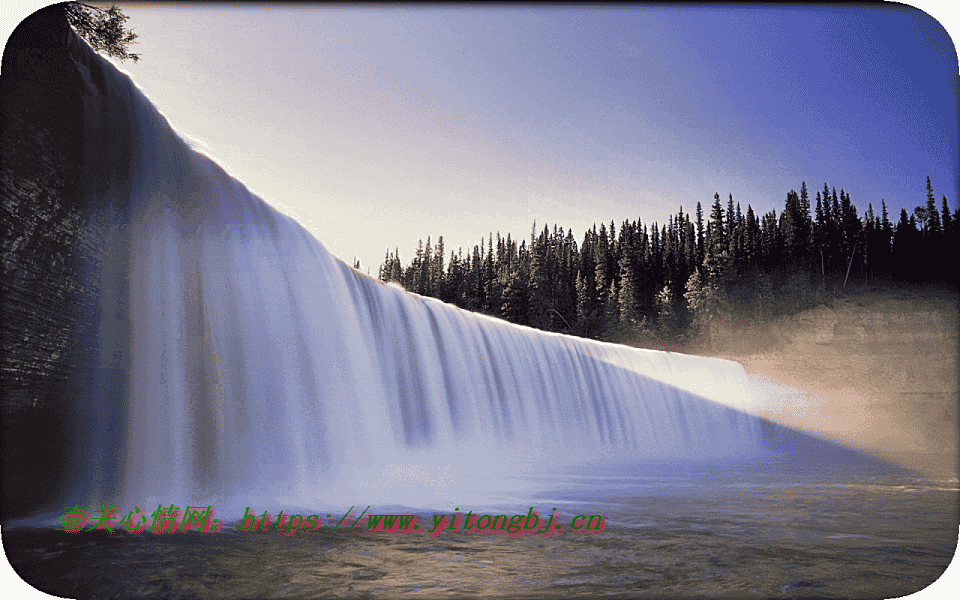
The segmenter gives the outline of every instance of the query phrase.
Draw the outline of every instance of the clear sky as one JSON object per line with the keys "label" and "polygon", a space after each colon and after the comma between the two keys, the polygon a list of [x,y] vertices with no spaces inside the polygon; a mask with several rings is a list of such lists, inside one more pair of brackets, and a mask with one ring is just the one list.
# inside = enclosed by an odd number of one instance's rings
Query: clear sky
{"label": "clear sky", "polygon": [[[298,220],[332,251],[349,263],[356,255],[374,276],[387,248],[398,247],[404,264],[412,257],[418,239],[443,234],[447,250],[472,247],[492,231],[527,239],[533,222],[572,228],[579,244],[590,225],[636,219],[664,222],[669,214],[711,204],[716,191],[760,213],[782,208],[788,191],[806,181],[813,200],[824,183],[849,192],[860,213],[886,199],[891,219],[925,201],[925,177],[930,174],[939,207],[942,194],[955,209],[958,196],[957,54],[951,37],[933,17],[904,5],[759,7],[581,8],[536,6],[443,8],[422,6],[366,7],[299,5],[172,5],[119,3],[140,39],[130,50],[142,54],[140,63],[119,63],[181,134],[278,209]],[[955,12],[939,2],[916,2],[956,32]]]}

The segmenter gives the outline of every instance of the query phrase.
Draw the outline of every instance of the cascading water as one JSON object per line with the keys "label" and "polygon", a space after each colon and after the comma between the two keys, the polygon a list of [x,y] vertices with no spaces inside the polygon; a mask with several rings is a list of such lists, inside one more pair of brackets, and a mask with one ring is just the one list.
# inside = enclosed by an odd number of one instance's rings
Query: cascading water
{"label": "cascading water", "polygon": [[246,506],[314,506],[329,502],[443,505],[527,487],[508,478],[579,460],[669,460],[744,457],[762,451],[749,386],[741,365],[729,361],[642,350],[539,331],[464,311],[363,277],[332,256],[297,223],[272,209],[206,157],[189,149],[132,82],[71,35],[68,52],[84,77],[84,200],[88,218],[102,233],[101,259],[86,262],[86,281],[99,293],[89,318],[99,322],[81,389],[86,445],[78,455],[83,468],[75,497],[84,503],[115,502],[117,506],[213,503],[226,512]]}
{"label": "cascading water", "polygon": [[[3,156],[4,230],[4,289],[18,292],[4,301],[4,349],[18,349],[15,360],[3,355],[3,417],[3,550],[20,577],[48,593],[66,597],[263,597],[476,595],[520,597],[623,596],[890,597],[910,594],[940,576],[956,552],[957,480],[924,477],[762,419],[742,367],[734,362],[641,350],[537,331],[464,311],[366,278],[337,260],[297,224],[266,205],[207,158],[190,150],[134,85],[71,33],[60,9],[53,7],[7,45],[2,61]],[[418,513],[428,528],[448,514],[556,514],[567,532],[544,539],[443,531],[441,535],[379,535],[360,531],[242,532],[236,521],[249,505],[256,514],[307,516]],[[98,514],[150,515],[158,505],[215,506],[225,526],[219,534],[130,535],[114,520],[114,532],[94,530]],[[75,502],[90,508],[90,528],[67,535],[60,518]],[[576,535],[577,513],[604,519],[604,535]],[[872,342],[843,347],[866,353],[884,345]],[[9,277],[13,271],[50,277]]]}

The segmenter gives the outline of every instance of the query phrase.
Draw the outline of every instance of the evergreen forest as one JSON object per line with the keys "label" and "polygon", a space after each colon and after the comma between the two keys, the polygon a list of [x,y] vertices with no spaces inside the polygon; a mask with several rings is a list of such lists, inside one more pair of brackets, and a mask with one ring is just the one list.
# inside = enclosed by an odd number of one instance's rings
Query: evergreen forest
{"label": "evergreen forest", "polygon": [[595,225],[578,242],[573,231],[556,225],[538,230],[535,222],[529,240],[491,233],[466,253],[460,248],[446,256],[443,237],[418,242],[415,256],[404,267],[397,250],[388,251],[377,275],[382,282],[396,282],[409,291],[534,328],[609,341],[671,343],[690,341],[704,333],[714,319],[747,319],[760,322],[812,306],[826,295],[842,293],[852,281],[858,286],[933,283],[957,287],[960,272],[953,259],[960,254],[960,208],[951,213],[944,195],[938,207],[928,176],[926,202],[909,213],[903,208],[895,222],[890,220],[883,199],[877,213],[871,203],[861,217],[847,192],[823,185],[812,202],[805,183],[787,194],[783,211],[757,215],[749,204],[744,211],[731,194],[725,204],[717,193],[707,215],[698,202],[694,213],[679,211],[662,224],[633,221]]}

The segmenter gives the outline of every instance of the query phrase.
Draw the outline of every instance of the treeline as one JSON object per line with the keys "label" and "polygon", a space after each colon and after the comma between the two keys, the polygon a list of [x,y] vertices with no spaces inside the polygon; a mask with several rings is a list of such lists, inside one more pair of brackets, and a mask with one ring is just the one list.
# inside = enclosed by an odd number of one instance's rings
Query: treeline
{"label": "treeline", "polygon": [[862,217],[846,192],[824,185],[812,204],[804,181],[799,192],[789,191],[782,211],[757,215],[749,204],[744,212],[731,195],[724,206],[718,193],[706,217],[699,202],[693,215],[681,209],[664,224],[625,221],[588,229],[579,245],[572,232],[556,225],[538,231],[535,222],[529,241],[492,234],[466,254],[459,248],[445,259],[444,238],[420,240],[414,258],[404,267],[397,251],[388,251],[379,270],[379,280],[398,283],[410,291],[535,328],[600,339],[625,340],[647,331],[662,340],[698,334],[713,318],[770,318],[788,306],[803,308],[824,288],[846,284],[847,279],[917,282],[938,280],[956,286],[960,272],[951,259],[960,256],[960,209],[950,213],[945,195],[938,210],[928,176],[926,202],[909,214],[903,209],[895,225],[889,218],[884,200],[876,213],[871,203]]}

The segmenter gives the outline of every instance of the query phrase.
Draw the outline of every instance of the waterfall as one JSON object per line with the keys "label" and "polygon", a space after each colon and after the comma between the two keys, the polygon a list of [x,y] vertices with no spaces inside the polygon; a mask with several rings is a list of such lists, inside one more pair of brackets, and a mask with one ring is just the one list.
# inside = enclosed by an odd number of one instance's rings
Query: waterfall
{"label": "waterfall", "polygon": [[729,361],[638,349],[536,330],[473,313],[367,278],[334,257],[298,223],[276,211],[205,156],[190,149],[132,82],[72,35],[67,45],[83,86],[83,198],[88,239],[96,240],[98,250],[82,262],[92,331],[75,385],[85,442],[78,450],[78,484],[74,497],[92,504],[114,502],[120,510],[160,503],[266,508],[385,502],[431,505],[478,498],[496,488],[524,493],[523,475],[543,474],[552,465],[594,460],[694,460],[749,457],[763,450],[750,388],[742,366]]}

